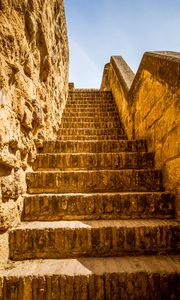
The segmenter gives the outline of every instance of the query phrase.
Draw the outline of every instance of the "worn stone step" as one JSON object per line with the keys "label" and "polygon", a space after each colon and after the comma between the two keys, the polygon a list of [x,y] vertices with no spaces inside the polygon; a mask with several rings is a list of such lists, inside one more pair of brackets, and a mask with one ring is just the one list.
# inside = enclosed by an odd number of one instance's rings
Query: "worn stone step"
{"label": "worn stone step", "polygon": [[94,220],[92,221],[75,221],[39,222],[30,222],[22,223],[16,228],[11,230],[9,234],[9,243],[10,259],[15,260],[33,259],[70,258],[93,256],[93,257],[100,256],[138,255],[151,254],[160,254],[177,253],[180,248],[179,242],[180,224],[178,221],[170,220]]}
{"label": "worn stone step", "polygon": [[99,118],[97,119],[101,118],[108,117],[112,119],[114,118],[112,117],[116,118],[118,117],[118,113],[116,112],[98,112],[100,111],[94,112],[87,111],[77,112],[72,110],[68,112],[66,111],[63,112],[63,118],[70,117],[77,117],[81,118],[88,117]]}
{"label": "worn stone step", "polygon": [[89,170],[98,169],[138,169],[153,168],[154,164],[154,154],[146,152],[123,152],[119,153],[72,153],[50,154],[41,154],[37,155],[36,159],[33,165],[33,170],[44,170],[42,169],[51,170],[76,170],[85,169]]}
{"label": "worn stone step", "polygon": [[111,113],[109,114],[113,113],[118,114],[117,108],[113,107],[86,107],[88,106],[84,107],[80,107],[74,106],[76,107],[71,106],[73,107],[66,106],[64,110],[64,113],[88,113],[86,112],[95,113]]}
{"label": "worn stone step", "polygon": [[67,102],[65,107],[65,111],[66,109],[73,110],[99,110],[106,111],[117,110],[117,107],[115,102],[109,103],[99,103],[95,102],[87,103],[69,103]]}
{"label": "worn stone step", "polygon": [[75,122],[82,123],[112,123],[121,124],[120,120],[118,116],[112,118],[108,117],[97,118],[93,117],[66,117],[62,116],[62,125],[64,122],[68,123],[77,123]]}
{"label": "worn stone step", "polygon": [[88,100],[86,99],[80,99],[82,100],[76,99],[75,100],[69,99],[67,100],[66,105],[72,105],[72,106],[76,105],[80,106],[78,105],[91,105],[89,106],[93,105],[102,106],[100,105],[105,106],[116,106],[116,101],[115,103],[114,99],[93,99],[89,98]]}
{"label": "worn stone step", "polygon": [[45,141],[43,145],[43,148],[39,150],[40,152],[45,153],[96,153],[105,152],[107,153],[112,152],[116,153],[117,152],[125,152],[123,151],[130,152],[147,151],[146,141],[144,140],[128,140],[122,139],[124,140],[98,141],[58,141],[60,140],[54,141]]}
{"label": "worn stone step", "polygon": [[68,99],[73,99],[71,100],[78,99],[84,99],[82,100],[88,99],[86,100],[91,99],[102,99],[100,100],[104,99],[106,100],[109,99],[113,99],[112,93],[109,90],[108,92],[104,91],[93,91],[95,92],[91,91],[77,91],[78,90],[71,92],[70,90],[69,94]]}
{"label": "worn stone step", "polygon": [[63,194],[53,195],[49,194],[33,195],[27,195],[24,200],[24,204],[22,216],[22,221],[48,221],[71,220],[84,220],[107,219],[111,220],[120,219],[142,219],[159,218],[168,219],[174,217],[175,207],[175,200],[172,194],[165,192],[146,192],[142,193],[110,193],[88,194]]}
{"label": "worn stone step", "polygon": [[11,263],[4,272],[0,271],[0,291],[1,299],[6,300],[25,300],[38,300],[42,299],[55,300],[130,300],[128,299],[139,300],[141,299],[146,300],[169,300],[171,299],[178,300],[180,293],[180,257],[175,255],[167,256],[159,256],[120,257],[98,258],[86,258],[59,260],[35,260]]}
{"label": "worn stone step", "polygon": [[151,169],[147,170],[108,170],[68,171],[49,171],[29,172],[26,177],[27,181],[28,191],[30,194],[34,193],[84,193],[109,192],[142,191],[161,191],[163,187],[162,186],[162,173],[158,170]]}
{"label": "worn stone step", "polygon": [[127,139],[126,135],[120,134],[122,135],[115,134],[117,135],[82,135],[78,134],[68,135],[62,135],[62,134],[58,136],[59,141],[60,140],[69,141],[109,141],[114,140],[119,141],[117,140]]}
{"label": "worn stone step", "polygon": [[124,135],[61,135],[57,137],[59,138],[57,139],[61,140],[68,141],[94,141],[102,141],[119,140],[126,139],[126,136]]}
{"label": "worn stone step", "polygon": [[89,128],[87,129],[71,128],[73,129],[65,128],[60,128],[58,134],[63,136],[64,135],[93,135],[91,136],[98,135],[96,136],[105,135],[113,135],[111,136],[120,135],[124,135],[124,130],[121,128],[111,129],[107,128],[103,129],[93,129]]}
{"label": "worn stone step", "polygon": [[74,129],[72,128],[81,129],[110,129],[119,130],[117,129],[122,128],[120,122],[71,122],[66,122],[62,120],[61,127],[61,128],[65,128]]}

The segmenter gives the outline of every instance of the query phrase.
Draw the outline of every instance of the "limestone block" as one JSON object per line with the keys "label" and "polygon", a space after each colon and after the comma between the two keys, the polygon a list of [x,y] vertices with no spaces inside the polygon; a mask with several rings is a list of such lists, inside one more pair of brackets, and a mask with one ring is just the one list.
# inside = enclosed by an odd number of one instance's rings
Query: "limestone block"
{"label": "limestone block", "polygon": [[8,168],[12,168],[15,167],[16,159],[15,155],[9,153],[7,147],[4,147],[0,152],[0,165],[1,167],[4,166]]}
{"label": "limestone block", "polygon": [[164,162],[169,159],[173,159],[172,158],[177,156],[180,155],[180,140],[177,139],[177,137],[180,137],[180,126],[176,127],[167,135],[167,136],[165,140],[162,145],[162,161]]}
{"label": "limestone block", "polygon": [[0,204],[0,232],[2,232],[6,230],[10,227],[17,224],[20,220],[19,216],[19,212],[17,208],[17,204],[13,201],[12,200],[7,203],[4,203]]}
{"label": "limestone block", "polygon": [[166,162],[164,168],[165,177],[166,187],[167,185],[169,189],[172,190],[179,186],[180,178],[180,157],[178,157]]}
{"label": "limestone block", "polygon": [[1,182],[2,198],[3,202],[7,202],[10,199],[14,199],[16,194],[16,187],[14,177],[14,173],[13,171],[7,176],[5,176],[1,178]]}
{"label": "limestone block", "polygon": [[[7,264],[8,259],[9,255],[9,251],[8,238],[8,233],[1,232],[1,229],[0,231],[0,269],[4,267],[3,266]],[[0,299],[4,300],[3,299],[2,297],[1,299],[1,281],[0,284]],[[0,226],[1,228],[1,224]]]}

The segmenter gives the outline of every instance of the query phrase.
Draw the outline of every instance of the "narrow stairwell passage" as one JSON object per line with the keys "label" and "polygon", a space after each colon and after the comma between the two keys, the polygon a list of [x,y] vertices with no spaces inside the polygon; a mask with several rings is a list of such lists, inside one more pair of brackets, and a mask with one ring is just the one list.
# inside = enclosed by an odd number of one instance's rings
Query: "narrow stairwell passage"
{"label": "narrow stairwell passage", "polygon": [[146,142],[142,140],[128,140],[118,115],[118,111],[111,93],[92,90],[74,90],[69,93],[69,98],[63,114],[61,127],[57,141],[46,141],[34,164],[34,171],[27,174],[28,193],[25,197],[21,224],[10,232],[9,241],[9,265],[5,271],[0,271],[0,300],[45,300],[130,300],[161,300],[179,299],[180,291],[179,222],[175,220],[175,198],[163,188],[161,171],[154,168],[154,154],[147,152]]}

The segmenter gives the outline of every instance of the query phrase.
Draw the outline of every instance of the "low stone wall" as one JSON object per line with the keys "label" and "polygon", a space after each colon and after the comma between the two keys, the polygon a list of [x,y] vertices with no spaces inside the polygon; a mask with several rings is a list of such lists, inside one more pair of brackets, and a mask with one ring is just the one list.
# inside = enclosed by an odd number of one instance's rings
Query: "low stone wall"
{"label": "low stone wall", "polygon": [[2,0],[0,3],[0,260],[7,256],[7,237],[5,232],[19,221],[19,217],[22,206],[22,196],[26,191],[25,175],[27,170],[30,169],[36,154],[36,146],[39,147],[42,141],[46,139],[55,139],[59,129],[61,120],[61,116],[66,100],[68,88],[68,66],[69,58],[65,16],[63,0],[44,1],[36,0]]}
{"label": "low stone wall", "polygon": [[133,135],[133,124],[132,120],[130,103],[128,101],[128,96],[127,96],[131,85],[134,78],[134,75],[132,71],[123,59],[122,57],[114,56],[111,59],[110,64],[105,66],[104,71],[101,87],[101,90],[111,90],[117,105],[119,113],[127,135],[130,137]]}
{"label": "low stone wall", "polygon": [[[163,171],[164,185],[167,190],[173,191],[176,195],[177,211],[177,215],[180,216],[180,189],[179,185],[180,179],[180,54],[172,52],[156,52],[152,53],[145,53],[139,67],[138,71],[132,83],[130,79],[132,78],[126,70],[123,63],[117,63],[117,58],[112,58],[110,63],[108,75],[106,74],[106,80],[108,88],[111,89],[116,100],[124,126],[129,138],[143,138],[147,140],[148,144],[148,149],[155,152],[155,164],[157,168],[162,168]],[[104,78],[102,84],[102,89],[105,89]],[[121,56],[118,61],[123,62]]]}

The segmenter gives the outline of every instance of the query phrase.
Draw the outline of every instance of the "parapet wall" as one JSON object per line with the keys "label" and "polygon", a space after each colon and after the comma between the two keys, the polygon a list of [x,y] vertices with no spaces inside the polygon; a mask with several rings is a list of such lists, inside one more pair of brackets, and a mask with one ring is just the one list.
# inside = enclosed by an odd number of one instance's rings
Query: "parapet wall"
{"label": "parapet wall", "polygon": [[7,239],[6,230],[18,222],[22,203],[22,195],[26,192],[25,175],[26,171],[30,168],[36,154],[36,145],[38,148],[44,139],[55,139],[59,129],[62,111],[64,107],[67,95],[68,87],[68,66],[69,58],[65,16],[63,0],[42,1],[40,0],[2,0],[0,3],[0,260],[8,255],[7,246]]}
{"label": "parapet wall", "polygon": [[143,138],[147,140],[148,144],[148,149],[155,152],[155,163],[157,168],[162,168],[163,172],[164,182],[165,189],[174,192],[176,196],[177,210],[177,215],[180,216],[180,189],[179,185],[180,179],[180,53],[168,52],[155,52],[151,53],[145,53],[135,76],[121,57],[112,57],[109,65],[105,67],[101,89],[111,89],[118,106],[120,115],[127,134],[129,138]]}

